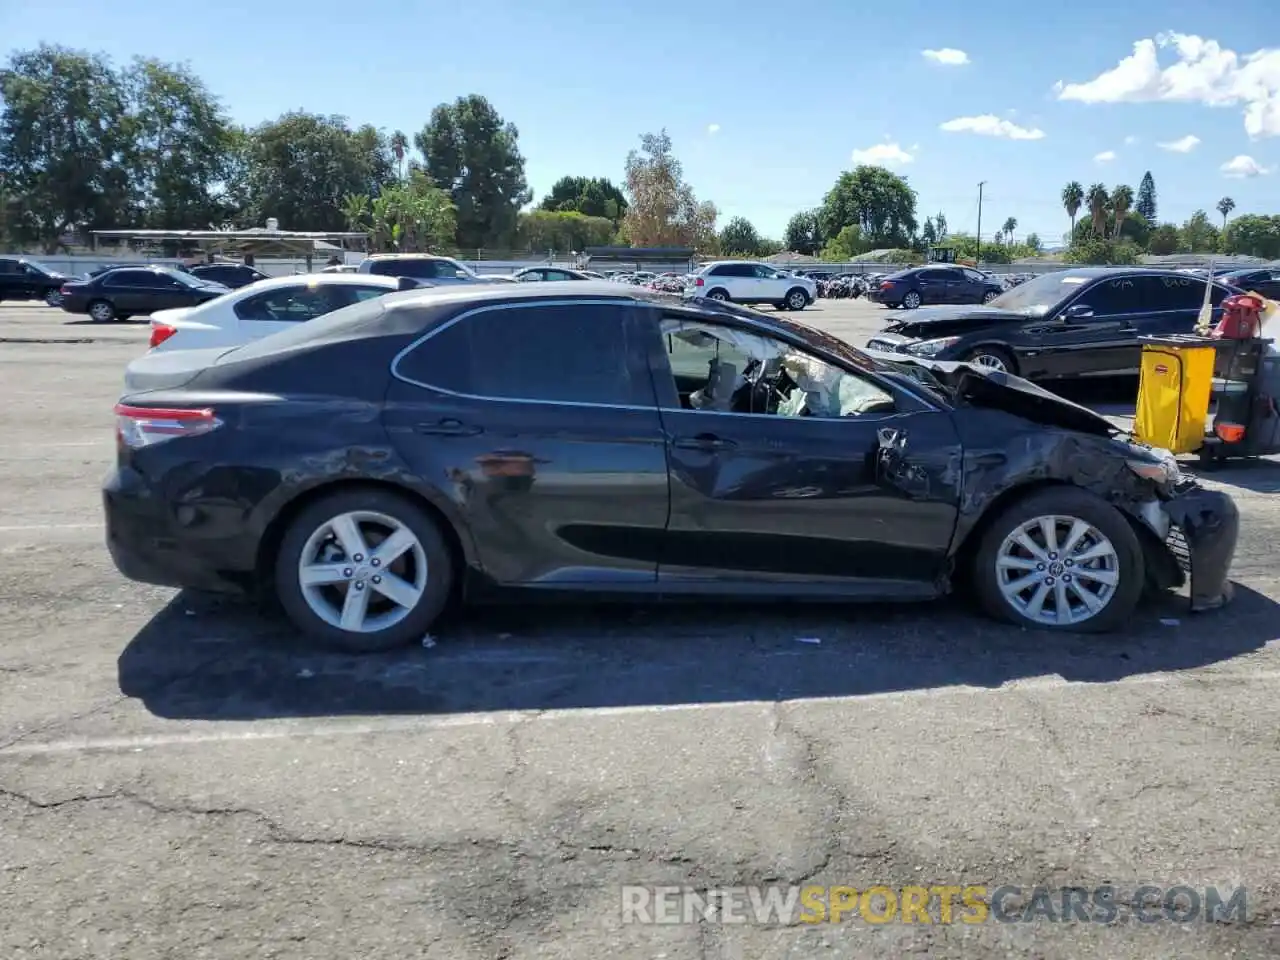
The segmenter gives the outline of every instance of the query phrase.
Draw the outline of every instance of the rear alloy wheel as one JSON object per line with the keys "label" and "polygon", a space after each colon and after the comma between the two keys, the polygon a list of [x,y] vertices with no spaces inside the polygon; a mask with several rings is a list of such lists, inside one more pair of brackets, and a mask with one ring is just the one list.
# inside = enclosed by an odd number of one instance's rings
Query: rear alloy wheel
{"label": "rear alloy wheel", "polygon": [[804,291],[798,288],[788,292],[785,302],[787,308],[791,310],[798,311],[803,310],[808,304],[808,298]]}
{"label": "rear alloy wheel", "polygon": [[434,521],[421,507],[390,491],[357,490],[338,493],[320,500],[303,510],[290,526],[283,539],[276,564],[276,586],[281,604],[298,629],[327,645],[352,653],[374,652],[403,646],[422,638],[446,604],[453,580],[452,557]]}
{"label": "rear alloy wheel", "polygon": [[916,309],[921,306],[922,300],[920,294],[916,291],[910,291],[903,297],[901,305],[907,309]]}
{"label": "rear alloy wheel", "polygon": [[714,300],[720,302],[726,302],[730,299],[728,293],[723,290],[717,289],[708,294],[708,299]]}
{"label": "rear alloy wheel", "polygon": [[1079,488],[1065,487],[1043,490],[1011,506],[988,529],[976,556],[975,583],[984,607],[993,616],[1026,627],[1075,632],[1105,632],[1117,628],[1130,617],[1142,593],[1146,568],[1141,546],[1130,525],[1117,509]]}
{"label": "rear alloy wheel", "polygon": [[49,307],[61,307],[63,301],[63,297],[60,290],[54,289],[45,292],[44,301]]}
{"label": "rear alloy wheel", "polygon": [[984,293],[982,297],[982,302],[984,305],[989,303],[1000,295],[994,291],[989,290]]}
{"label": "rear alloy wheel", "polygon": [[97,322],[109,322],[116,318],[116,312],[112,304],[104,300],[95,300],[89,305],[88,310],[90,317]]}

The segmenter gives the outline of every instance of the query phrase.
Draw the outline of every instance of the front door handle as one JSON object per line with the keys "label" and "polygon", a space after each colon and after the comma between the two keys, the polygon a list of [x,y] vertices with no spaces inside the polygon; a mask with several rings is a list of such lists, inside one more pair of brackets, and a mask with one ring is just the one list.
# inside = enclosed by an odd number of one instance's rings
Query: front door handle
{"label": "front door handle", "polygon": [[1137,328],[1134,326],[1127,326],[1119,328],[1118,332],[1122,334],[1133,334],[1137,333]]}
{"label": "front door handle", "polygon": [[416,425],[415,432],[428,435],[473,436],[482,433],[482,428],[466,424],[459,420],[452,418],[446,418],[433,422],[424,422]]}
{"label": "front door handle", "polygon": [[735,441],[704,433],[696,436],[675,438],[674,446],[681,449],[694,449],[704,451],[726,449],[736,446]]}

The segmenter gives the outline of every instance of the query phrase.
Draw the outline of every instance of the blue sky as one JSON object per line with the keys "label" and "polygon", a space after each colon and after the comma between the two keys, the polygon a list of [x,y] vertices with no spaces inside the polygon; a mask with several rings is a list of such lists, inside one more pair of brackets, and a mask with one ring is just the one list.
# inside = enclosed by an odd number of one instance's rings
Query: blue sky
{"label": "blue sky", "polygon": [[[1178,221],[1230,194],[1239,212],[1280,213],[1280,51],[1248,63],[1275,12],[1262,0],[1236,0],[1218,7],[1175,0],[1113,4],[1084,0],[1067,8],[993,2],[965,8],[904,0],[879,5],[813,0],[793,8],[751,0],[703,0],[679,8],[592,0],[489,0],[475,5],[419,0],[313,0],[305,5],[235,0],[161,6],[143,0],[2,0],[0,40],[10,51],[46,41],[104,52],[120,62],[138,54],[191,63],[238,121],[253,124],[297,107],[416,133],[438,102],[481,92],[518,128],[531,186],[540,195],[561,175],[603,175],[621,182],[625,156],[643,132],[666,127],[698,197],[716,202],[723,216],[745,215],[767,234],[779,236],[792,212],[815,205],[859,149],[912,157],[888,163],[918,190],[921,216],[941,209],[955,232],[977,226],[977,182],[986,180],[983,234],[1015,216],[1020,236],[1032,231],[1053,243],[1068,227],[1057,196],[1066,181],[1137,184],[1146,169],[1156,178],[1161,218]],[[923,50],[962,51],[967,62],[957,66],[928,59]],[[1144,38],[1152,44],[1113,76],[1090,83],[1130,55]]]}

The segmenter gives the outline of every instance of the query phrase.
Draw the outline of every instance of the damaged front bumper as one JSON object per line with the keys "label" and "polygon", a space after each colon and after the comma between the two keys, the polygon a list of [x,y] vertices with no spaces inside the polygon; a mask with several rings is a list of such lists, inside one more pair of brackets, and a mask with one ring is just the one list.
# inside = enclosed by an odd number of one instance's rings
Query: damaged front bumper
{"label": "damaged front bumper", "polygon": [[[1190,599],[1192,612],[1204,612],[1220,608],[1231,600],[1232,588],[1228,577],[1239,534],[1239,512],[1233,500],[1225,493],[1209,490],[1187,481],[1167,500],[1150,504],[1143,518],[1164,540],[1164,545],[1185,576],[1190,578]],[[1151,515],[1157,510],[1161,516]]]}

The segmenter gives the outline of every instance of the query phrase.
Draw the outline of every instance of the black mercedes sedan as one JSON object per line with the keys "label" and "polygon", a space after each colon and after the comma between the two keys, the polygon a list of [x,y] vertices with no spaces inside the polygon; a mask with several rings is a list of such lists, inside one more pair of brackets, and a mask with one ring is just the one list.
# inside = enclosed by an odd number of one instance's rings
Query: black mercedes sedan
{"label": "black mercedes sedan", "polygon": [[1123,626],[1144,591],[1190,582],[1193,610],[1210,610],[1226,602],[1239,515],[1227,494],[1198,487],[1168,455],[1128,441],[1105,418],[1021,379],[976,366],[869,354],[784,317],[595,281],[459,286],[389,294],[237,348],[151,354],[134,363],[134,387],[116,406],[118,464],[103,486],[108,548],[122,574],[152,584],[273,594],[302,632],[352,652],[387,648],[421,639],[451,598],[512,591],[600,599],[719,596],[842,601],[927,601],[964,584],[990,614],[1016,624],[1056,630],[1101,631]]}
{"label": "black mercedes sedan", "polygon": [[[959,360],[1037,380],[1060,378],[1137,374],[1140,364],[1140,336],[1192,332],[1204,301],[1205,278],[1173,270],[1093,267],[1047,273],[1013,288],[978,309],[926,308],[888,324],[868,341],[868,349],[942,360]],[[1210,295],[1216,319],[1220,317],[1219,306],[1224,297],[1241,291],[1216,280]]]}
{"label": "black mercedes sedan", "polygon": [[165,267],[139,266],[114,268],[82,280],[67,281],[61,288],[62,307],[66,312],[89,315],[96,322],[107,322],[136,315],[148,315],[159,310],[194,306],[228,293],[229,288],[219,283],[198,278],[187,272]]}
{"label": "black mercedes sedan", "polygon": [[882,278],[867,291],[867,299],[892,308],[917,309],[924,305],[953,304],[986,304],[1003,294],[1003,283],[973,268],[941,265],[931,265],[912,268],[888,275]]}

